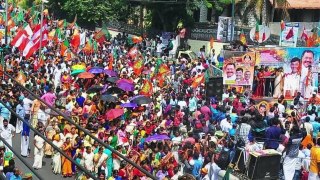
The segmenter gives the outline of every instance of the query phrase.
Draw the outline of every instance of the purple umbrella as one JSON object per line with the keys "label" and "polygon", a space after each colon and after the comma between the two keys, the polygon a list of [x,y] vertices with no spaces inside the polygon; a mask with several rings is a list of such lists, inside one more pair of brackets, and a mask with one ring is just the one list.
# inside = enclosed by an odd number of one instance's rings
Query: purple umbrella
{"label": "purple umbrella", "polygon": [[145,141],[146,142],[154,141],[169,140],[170,138],[166,135],[159,135],[157,134],[146,138]]}
{"label": "purple umbrella", "polygon": [[108,85],[106,83],[103,87],[103,89],[101,91],[102,94],[106,92],[108,88]]}
{"label": "purple umbrella", "polygon": [[87,72],[93,73],[91,74],[96,74],[103,73],[103,68],[98,67],[94,67],[92,68]]}
{"label": "purple umbrella", "polygon": [[114,77],[118,76],[116,72],[112,70],[107,69],[106,68],[103,72],[108,75],[112,77]]}
{"label": "purple umbrella", "polygon": [[134,91],[134,85],[132,84],[126,83],[122,82],[124,83],[118,83],[118,87],[121,89],[125,91]]}
{"label": "purple umbrella", "polygon": [[129,108],[133,108],[139,106],[135,103],[123,103],[122,102],[121,107]]}

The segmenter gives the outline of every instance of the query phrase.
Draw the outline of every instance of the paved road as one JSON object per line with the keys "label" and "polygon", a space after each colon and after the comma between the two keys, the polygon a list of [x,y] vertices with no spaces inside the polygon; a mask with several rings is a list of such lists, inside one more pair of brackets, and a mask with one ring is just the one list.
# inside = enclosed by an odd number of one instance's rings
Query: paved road
{"label": "paved road", "polygon": [[[43,161],[43,165],[42,169],[36,170],[44,179],[45,180],[54,180],[61,179],[70,180],[75,178],[64,178],[60,175],[56,175],[52,173],[51,167],[52,159],[50,158],[45,158],[44,156]],[[13,149],[20,153],[21,151],[21,143],[20,145],[21,139],[19,138],[21,138],[20,134],[16,134],[16,135],[13,140]],[[25,158],[30,166],[32,167],[34,160],[33,154],[34,150],[33,145],[33,133],[31,133],[30,137],[30,141],[31,153],[29,158]],[[16,156],[15,158],[16,165],[22,172],[26,173],[31,172],[28,167],[21,162]],[[34,177],[33,180],[37,180],[40,178],[35,177],[35,175],[32,177]]]}

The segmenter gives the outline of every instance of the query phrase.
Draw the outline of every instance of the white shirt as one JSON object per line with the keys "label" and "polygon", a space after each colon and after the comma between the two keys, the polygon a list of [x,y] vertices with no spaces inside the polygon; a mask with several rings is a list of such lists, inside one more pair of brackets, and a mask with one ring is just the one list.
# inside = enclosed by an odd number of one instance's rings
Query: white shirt
{"label": "white shirt", "polygon": [[92,171],[93,171],[94,165],[93,161],[94,157],[94,153],[92,152],[89,154],[85,151],[83,154],[84,161],[85,167],[87,170]]}
{"label": "white shirt", "polygon": [[30,111],[33,101],[29,100],[31,99],[25,98],[23,100],[23,106],[26,114],[30,114]]}
{"label": "white shirt", "polygon": [[42,122],[45,126],[48,118],[46,114],[43,110],[39,109],[37,112],[37,115],[38,121]]}
{"label": "white shirt", "polygon": [[222,130],[224,132],[228,132],[229,134],[229,130],[233,128],[232,127],[231,123],[228,122],[226,118],[224,119],[220,122],[221,131]]}
{"label": "white shirt", "polygon": [[180,110],[183,110],[186,106],[187,108],[187,103],[184,101],[180,101],[177,103],[180,107]]}
{"label": "white shirt", "polygon": [[279,103],[278,106],[279,113],[281,114],[285,112],[285,106]]}
{"label": "white shirt", "polygon": [[[209,163],[204,167],[208,170],[208,174],[204,177],[204,179],[213,180],[218,180],[219,176],[219,171],[222,169],[215,163]],[[211,177],[208,176],[212,175],[211,176]]]}
{"label": "white shirt", "polygon": [[8,125],[5,129],[4,125],[0,126],[0,134],[2,138],[7,139],[12,139],[13,134],[15,131],[15,127],[13,125],[9,124]]}

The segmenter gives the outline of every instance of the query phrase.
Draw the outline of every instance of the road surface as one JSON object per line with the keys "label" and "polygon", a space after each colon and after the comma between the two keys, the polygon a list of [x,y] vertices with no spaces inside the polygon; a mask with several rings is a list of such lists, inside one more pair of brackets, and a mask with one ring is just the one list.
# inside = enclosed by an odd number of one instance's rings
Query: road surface
{"label": "road surface", "polygon": [[[43,165],[42,169],[36,170],[41,176],[45,178],[44,180],[54,180],[61,179],[70,180],[75,178],[63,178],[61,174],[56,175],[52,173],[51,167],[52,159],[50,158],[45,158],[44,156],[43,161]],[[25,159],[32,168],[32,166],[34,161],[33,152],[34,154],[33,138],[34,136],[32,131],[30,134],[30,144],[31,150],[30,157]],[[21,139],[21,135],[17,133],[13,139],[13,147],[20,155],[21,149],[21,143],[20,145]],[[16,167],[18,167],[23,173],[27,173],[31,172],[28,167],[21,162],[16,156],[15,159]],[[33,180],[37,180],[40,178],[37,178],[34,174],[33,176]]]}

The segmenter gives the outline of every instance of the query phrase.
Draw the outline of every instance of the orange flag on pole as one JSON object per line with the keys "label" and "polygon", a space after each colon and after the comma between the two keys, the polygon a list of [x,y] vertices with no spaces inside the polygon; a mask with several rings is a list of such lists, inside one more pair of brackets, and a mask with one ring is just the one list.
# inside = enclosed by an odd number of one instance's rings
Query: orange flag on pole
{"label": "orange flag on pole", "polygon": [[79,47],[80,43],[80,37],[79,30],[77,29],[75,29],[70,42],[71,46],[75,49],[77,49]]}
{"label": "orange flag on pole", "polygon": [[170,71],[167,65],[165,64],[161,64],[159,68],[159,74],[161,74],[161,75],[166,73]]}
{"label": "orange flag on pole", "polygon": [[108,69],[111,70],[113,69],[113,65],[114,59],[113,55],[111,52],[109,59]]}
{"label": "orange flag on pole", "polygon": [[193,83],[191,85],[192,88],[196,88],[197,87],[202,83],[204,82],[204,74],[202,74],[194,78]]}
{"label": "orange flag on pole", "polygon": [[210,42],[210,49],[212,49],[214,44],[214,39],[211,35]]}
{"label": "orange flag on pole", "polygon": [[153,87],[151,82],[147,80],[146,81],[145,79],[144,84],[140,92],[141,95],[150,96],[151,96],[153,91]]}

